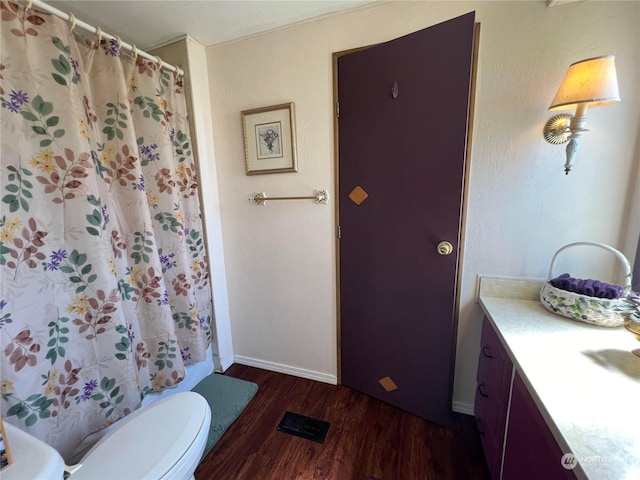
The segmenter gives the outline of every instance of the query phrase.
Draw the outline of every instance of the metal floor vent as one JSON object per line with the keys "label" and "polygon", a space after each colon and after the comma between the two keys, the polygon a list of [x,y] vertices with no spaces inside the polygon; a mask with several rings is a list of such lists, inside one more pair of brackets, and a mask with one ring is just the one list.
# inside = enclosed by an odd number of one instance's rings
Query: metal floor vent
{"label": "metal floor vent", "polygon": [[276,430],[320,443],[324,443],[328,431],[331,423],[317,419],[286,411]]}

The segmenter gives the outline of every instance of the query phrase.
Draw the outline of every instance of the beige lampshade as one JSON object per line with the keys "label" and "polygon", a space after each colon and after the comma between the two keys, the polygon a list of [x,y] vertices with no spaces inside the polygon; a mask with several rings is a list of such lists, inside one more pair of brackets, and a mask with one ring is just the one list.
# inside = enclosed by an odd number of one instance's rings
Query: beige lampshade
{"label": "beige lampshade", "polygon": [[582,60],[571,65],[554,98],[548,110],[575,110],[578,104],[585,104],[589,107],[601,106],[615,103],[620,101],[615,64],[615,59],[614,55],[609,55]]}

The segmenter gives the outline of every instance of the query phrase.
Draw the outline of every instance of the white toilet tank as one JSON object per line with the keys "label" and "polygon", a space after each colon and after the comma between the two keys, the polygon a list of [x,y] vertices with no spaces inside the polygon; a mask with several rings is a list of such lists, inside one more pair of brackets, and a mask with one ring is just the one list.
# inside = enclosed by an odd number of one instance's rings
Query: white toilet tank
{"label": "white toilet tank", "polygon": [[71,480],[107,480],[140,479],[167,480],[172,479],[179,480],[191,478],[200,460],[205,447],[210,426],[211,410],[205,398],[194,392],[184,392],[175,394],[137,411],[124,419],[120,425],[100,440],[79,462],[82,466],[70,476]]}
{"label": "white toilet tank", "polygon": [[16,480],[35,479],[62,480],[64,472],[64,460],[55,449],[40,440],[5,421],[4,426],[7,442],[12,458],[12,462],[0,475],[0,480]]}

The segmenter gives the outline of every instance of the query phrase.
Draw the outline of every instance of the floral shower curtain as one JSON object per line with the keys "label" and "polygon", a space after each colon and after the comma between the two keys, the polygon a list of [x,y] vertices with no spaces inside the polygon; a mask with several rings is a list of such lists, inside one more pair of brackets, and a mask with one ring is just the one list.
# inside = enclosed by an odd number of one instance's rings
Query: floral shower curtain
{"label": "floral shower curtain", "polygon": [[69,24],[58,18],[2,0],[0,68],[1,135],[0,252],[1,411],[3,418],[57,448],[66,457],[84,437],[138,408],[143,397],[150,392],[173,387],[184,378],[184,364],[203,360],[211,339],[211,296],[199,206],[196,170],[191,151],[182,80],[150,62],[121,51],[117,42],[71,32]]}

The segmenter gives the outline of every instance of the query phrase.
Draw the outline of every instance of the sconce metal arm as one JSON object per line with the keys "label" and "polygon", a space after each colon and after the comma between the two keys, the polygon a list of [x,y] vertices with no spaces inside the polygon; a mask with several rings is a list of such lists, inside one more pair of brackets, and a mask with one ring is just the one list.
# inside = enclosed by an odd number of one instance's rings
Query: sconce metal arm
{"label": "sconce metal arm", "polygon": [[564,166],[565,174],[568,174],[572,167],[574,158],[578,151],[580,143],[579,140],[583,133],[589,130],[584,128],[586,121],[586,116],[587,104],[578,104],[575,115],[565,114],[556,115],[548,120],[543,130],[544,138],[550,143],[557,145],[569,142],[566,148],[566,161]]}

